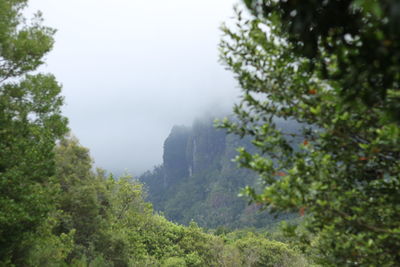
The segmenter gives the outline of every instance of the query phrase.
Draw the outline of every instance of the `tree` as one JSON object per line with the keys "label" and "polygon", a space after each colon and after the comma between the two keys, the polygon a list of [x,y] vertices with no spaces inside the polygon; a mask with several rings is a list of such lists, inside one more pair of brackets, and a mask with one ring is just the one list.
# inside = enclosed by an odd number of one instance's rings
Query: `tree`
{"label": "tree", "polygon": [[91,247],[101,231],[104,229],[106,223],[105,219],[107,216],[105,207],[109,204],[109,199],[107,191],[104,184],[105,178],[103,172],[96,173],[92,172],[93,166],[88,149],[80,145],[76,137],[64,137],[58,144],[55,149],[56,177],[56,181],[60,188],[57,197],[56,206],[62,213],[59,224],[54,231],[57,235],[67,234],[74,230],[74,248],[68,257],[68,259],[78,258],[84,255],[90,258],[95,257],[90,252]]}
{"label": "tree", "polygon": [[[225,35],[221,43],[221,57],[226,66],[235,73],[243,92],[241,103],[235,106],[236,121],[223,121],[222,126],[241,136],[251,136],[259,153],[251,153],[242,148],[237,159],[241,166],[249,168],[259,173],[264,188],[245,188],[244,193],[250,196],[254,202],[276,211],[298,211],[304,218],[305,227],[315,238],[311,241],[308,235],[300,236],[301,240],[316,250],[317,260],[327,266],[352,266],[357,265],[394,266],[400,263],[400,197],[398,193],[400,186],[400,128],[388,114],[387,103],[391,100],[395,106],[399,104],[395,98],[380,98],[371,93],[378,86],[363,81],[356,85],[362,89],[344,86],[352,77],[345,72],[354,64],[355,69],[352,75],[366,75],[365,79],[370,79],[370,69],[358,72],[362,61],[353,62],[354,47],[341,46],[342,58],[337,59],[318,37],[317,54],[308,54],[306,48],[309,44],[306,40],[295,42],[291,30],[295,30],[296,25],[284,20],[279,7],[296,1],[264,1],[263,6],[269,15],[245,18],[239,10],[235,28],[222,27]],[[277,120],[294,121],[303,125],[301,133],[290,133],[276,126]],[[373,105],[366,105],[364,97],[354,97],[350,102],[343,94],[343,90],[358,92],[377,100]],[[358,7],[359,16],[375,16],[365,7]],[[395,90],[387,87],[387,94],[396,94]],[[285,25],[285,21],[295,28],[289,30]],[[290,226],[287,230],[296,233],[295,227]],[[342,1],[321,1],[323,4]],[[319,3],[319,1],[303,1],[307,3]],[[344,70],[340,60],[346,63]],[[311,29],[318,29],[315,23]],[[384,75],[386,71],[382,69],[380,73]],[[393,62],[394,68],[400,67]],[[331,62],[327,67],[324,62]],[[297,148],[292,147],[297,141]],[[364,4],[368,1],[357,1]]]}
{"label": "tree", "polygon": [[43,63],[43,57],[52,47],[54,30],[41,25],[41,17],[38,13],[30,25],[25,24],[22,15],[22,11],[28,1],[20,0],[0,0],[0,146],[0,263],[5,264],[15,262],[24,257],[23,243],[32,236],[37,228],[44,220],[48,211],[52,209],[51,197],[53,188],[51,178],[54,173],[54,165],[53,150],[56,140],[67,131],[67,121],[61,114],[61,107],[64,99],[59,95],[61,88],[52,75],[36,74],[29,74]]}
{"label": "tree", "polygon": [[292,51],[298,55],[310,59],[310,68],[320,72],[321,77],[337,83],[341,88],[342,95],[348,102],[358,97],[368,106],[380,103],[385,111],[394,120],[400,121],[399,89],[400,75],[400,30],[398,26],[400,22],[400,3],[396,0],[379,1],[375,0],[335,0],[317,1],[311,0],[297,1],[245,0],[246,5],[256,16],[273,21],[276,27],[286,34],[286,39],[292,46]]}

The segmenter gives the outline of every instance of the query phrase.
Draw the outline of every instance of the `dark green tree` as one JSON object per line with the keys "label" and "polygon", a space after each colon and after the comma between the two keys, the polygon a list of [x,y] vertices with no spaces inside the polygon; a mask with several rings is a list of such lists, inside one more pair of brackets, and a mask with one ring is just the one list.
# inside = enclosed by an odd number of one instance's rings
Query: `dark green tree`
{"label": "dark green tree", "polygon": [[[221,125],[242,136],[251,136],[259,152],[251,153],[241,148],[238,163],[259,173],[263,188],[248,188],[243,192],[252,197],[254,202],[277,211],[297,211],[304,216],[305,227],[315,238],[310,240],[309,235],[300,235],[300,240],[315,250],[317,258],[324,266],[397,266],[400,261],[400,197],[398,193],[400,186],[400,128],[387,114],[388,101],[399,101],[394,98],[388,99],[389,94],[396,95],[398,91],[389,86],[386,91],[387,98],[375,97],[370,83],[361,81],[356,85],[362,89],[353,87],[345,88],[345,84],[356,76],[374,77],[368,65],[363,71],[357,62],[349,75],[354,47],[341,46],[342,59],[323,46],[318,46],[317,53],[308,54],[305,47],[309,45],[306,40],[294,42],[291,30],[286,27],[284,17],[280,17],[280,5],[285,6],[298,1],[264,1],[263,7],[268,11],[252,6],[264,16],[244,18],[239,10],[235,28],[222,27],[226,37],[221,41],[221,56],[223,61],[235,74],[243,90],[242,101],[235,108],[237,121],[224,121]],[[303,132],[294,134],[286,132],[277,126],[277,120],[293,120],[303,124]],[[343,95],[343,90],[360,92],[377,100],[373,105],[367,105],[363,98],[356,97],[349,101]],[[353,8],[368,20],[376,14],[362,6]],[[318,6],[319,1],[304,1],[305,8],[310,2]],[[318,29],[319,23],[315,22],[309,30]],[[286,229],[295,234],[297,230],[291,226]],[[347,65],[344,69],[340,61],[344,61]],[[387,74],[385,70],[380,70],[381,75]],[[344,1],[320,1],[326,3]],[[393,62],[394,69],[400,67]],[[357,1],[362,4],[370,1]],[[326,67],[324,62],[331,62]],[[297,142],[297,148],[292,145]]]}
{"label": "dark green tree", "polygon": [[36,15],[32,23],[28,26],[24,21],[22,11],[28,1],[16,0],[0,0],[0,263],[5,264],[12,262],[16,262],[24,257],[24,251],[22,243],[31,238],[37,228],[45,219],[48,211],[52,209],[51,196],[52,192],[51,179],[54,173],[53,150],[56,140],[66,132],[67,120],[61,116],[60,108],[63,103],[63,98],[59,96],[61,88],[52,75],[37,74],[31,75],[30,72],[36,70],[43,62],[43,57],[52,47],[54,30],[41,25],[41,19],[40,14]]}
{"label": "dark green tree", "polygon": [[342,96],[348,101],[359,98],[368,106],[380,104],[394,120],[400,121],[399,89],[400,75],[400,21],[400,3],[396,0],[333,0],[317,1],[313,0],[295,1],[245,0],[246,5],[256,16],[273,21],[275,26],[285,33],[286,39],[292,46],[291,51],[300,56],[310,59],[310,68],[319,71],[322,78],[334,81],[341,87]]}

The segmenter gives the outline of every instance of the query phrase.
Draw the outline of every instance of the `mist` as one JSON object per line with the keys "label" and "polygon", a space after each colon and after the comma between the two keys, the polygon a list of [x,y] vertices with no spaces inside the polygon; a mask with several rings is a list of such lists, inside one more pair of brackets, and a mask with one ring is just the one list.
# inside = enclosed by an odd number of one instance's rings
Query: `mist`
{"label": "mist", "polygon": [[190,125],[196,117],[200,117],[206,112],[229,112],[239,93],[231,73],[226,71],[218,61],[218,45],[221,35],[219,26],[233,15],[234,0],[215,1],[209,0],[160,0],[150,1],[116,0],[112,1],[98,0],[30,0],[29,12],[41,10],[45,19],[44,24],[57,29],[55,48],[47,56],[46,64],[40,71],[53,73],[62,85],[66,103],[63,112],[69,119],[72,133],[79,138],[81,144],[89,148],[96,166],[117,173],[127,172],[137,176],[156,165],[161,163],[163,143],[174,125]]}

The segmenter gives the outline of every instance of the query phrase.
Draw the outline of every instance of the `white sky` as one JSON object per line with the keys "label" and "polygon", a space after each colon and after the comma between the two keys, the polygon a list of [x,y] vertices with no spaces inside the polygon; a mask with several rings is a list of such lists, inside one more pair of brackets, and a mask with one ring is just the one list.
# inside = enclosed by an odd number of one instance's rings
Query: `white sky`
{"label": "white sky", "polygon": [[223,21],[227,21],[233,14],[232,6],[238,0],[95,0],[31,0],[29,10],[42,10],[46,25],[57,29],[56,44],[53,50],[47,57],[47,64],[42,70],[55,74],[58,80],[63,86],[63,94],[66,99],[64,114],[69,118],[72,131],[80,140],[83,145],[89,148],[97,166],[119,173],[126,170],[136,176],[162,161],[162,144],[174,124],[190,125],[193,119],[212,109],[230,110],[235,98],[239,93],[232,74],[226,71],[218,62],[218,45],[221,33],[218,28]]}

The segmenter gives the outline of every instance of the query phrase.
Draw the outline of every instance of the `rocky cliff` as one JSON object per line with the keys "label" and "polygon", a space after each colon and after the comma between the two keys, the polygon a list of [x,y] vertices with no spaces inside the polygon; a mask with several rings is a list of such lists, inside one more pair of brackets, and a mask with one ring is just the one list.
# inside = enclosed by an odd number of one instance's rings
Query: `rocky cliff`
{"label": "rocky cliff", "polygon": [[242,227],[264,227],[279,220],[265,212],[259,212],[256,206],[249,206],[247,200],[238,197],[241,188],[247,185],[255,185],[258,176],[248,170],[238,168],[232,160],[236,153],[236,148],[242,146],[252,149],[249,140],[244,140],[232,135],[227,135],[224,130],[214,128],[212,119],[199,119],[194,122],[192,127],[174,126],[164,144],[163,164],[146,173],[139,178],[145,184],[148,191],[148,200],[153,203],[155,209],[164,213],[167,218],[180,223],[186,224],[193,220],[203,227],[212,227],[225,226],[233,228]]}

